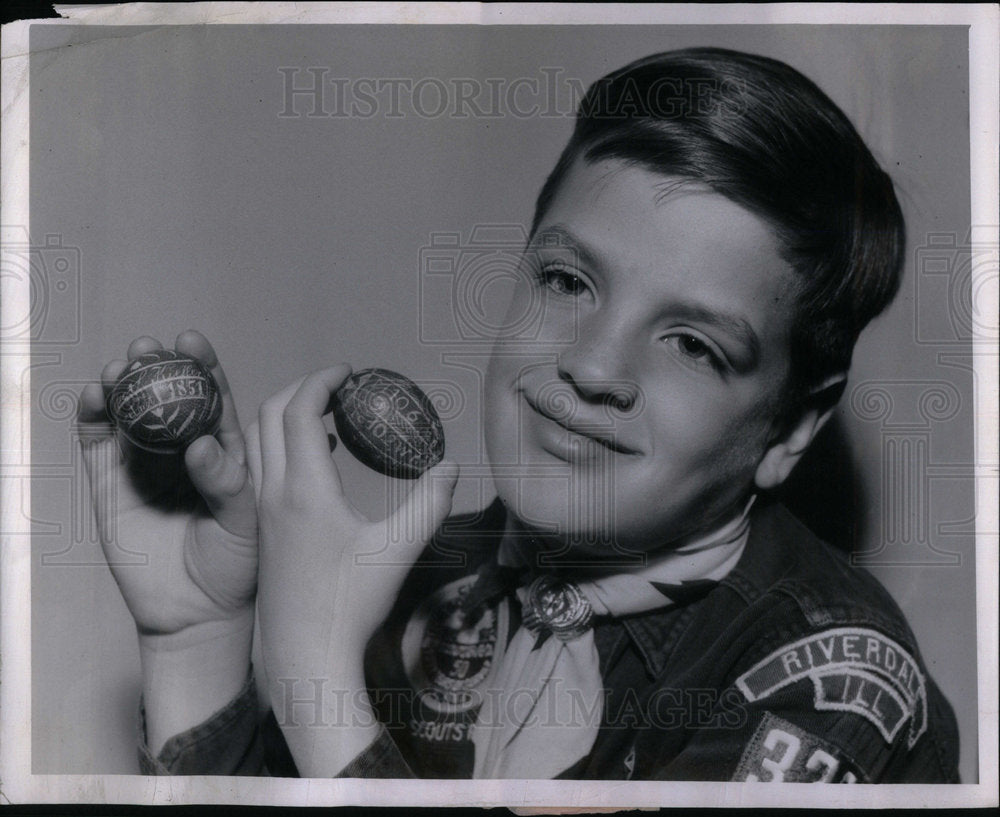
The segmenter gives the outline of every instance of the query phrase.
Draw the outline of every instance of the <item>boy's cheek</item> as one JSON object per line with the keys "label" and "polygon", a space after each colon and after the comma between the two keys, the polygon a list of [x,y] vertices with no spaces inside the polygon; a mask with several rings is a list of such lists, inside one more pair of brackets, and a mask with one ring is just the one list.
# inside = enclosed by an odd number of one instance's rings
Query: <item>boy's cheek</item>
{"label": "boy's cheek", "polygon": [[[493,479],[500,497],[524,522],[568,534],[590,532],[596,537],[619,534],[635,545],[686,534],[716,521],[744,498],[766,439],[766,426],[749,395],[731,395],[725,400],[712,392],[675,384],[647,386],[642,414],[623,422],[620,432],[644,452],[634,459],[611,457],[605,469],[531,469],[532,461],[555,465],[548,456],[531,449],[532,436],[521,427],[527,416],[515,389],[521,375],[530,370],[537,377],[539,365],[556,377],[555,366],[524,346],[498,344],[485,373],[484,428],[490,465],[525,467],[504,469]],[[547,360],[556,360],[550,349]]]}
{"label": "boy's cheek", "polygon": [[581,310],[579,304],[569,301],[554,301],[546,295],[546,290],[526,278],[517,283],[506,311],[502,326],[497,333],[498,345],[510,347],[507,351],[515,350],[523,354],[532,355],[557,353],[581,340]]}
{"label": "boy's cheek", "polygon": [[490,432],[510,415],[512,408],[509,396],[512,392],[512,387],[508,384],[513,382],[514,375],[511,369],[509,357],[505,355],[503,344],[498,343],[494,346],[484,374],[484,420],[486,437],[489,442]]}

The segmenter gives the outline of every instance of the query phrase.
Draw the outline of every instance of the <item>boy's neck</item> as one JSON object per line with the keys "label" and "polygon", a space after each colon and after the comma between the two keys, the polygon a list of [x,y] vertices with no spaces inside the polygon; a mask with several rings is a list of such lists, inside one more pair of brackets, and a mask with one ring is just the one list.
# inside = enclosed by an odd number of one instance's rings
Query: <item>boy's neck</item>
{"label": "boy's neck", "polygon": [[750,512],[757,498],[753,493],[741,507],[727,514],[718,522],[656,547],[642,550],[620,546],[610,536],[606,544],[589,541],[576,545],[555,534],[528,525],[507,509],[504,532],[499,548],[499,564],[510,566],[527,566],[535,573],[551,572],[588,578],[642,569],[655,560],[688,551],[698,551],[723,546],[745,536],[748,529]]}

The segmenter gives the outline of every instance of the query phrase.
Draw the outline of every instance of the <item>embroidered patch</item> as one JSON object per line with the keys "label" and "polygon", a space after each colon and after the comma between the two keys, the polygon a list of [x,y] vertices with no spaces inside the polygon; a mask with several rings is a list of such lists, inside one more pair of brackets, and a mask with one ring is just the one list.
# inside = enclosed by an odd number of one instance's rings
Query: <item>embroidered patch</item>
{"label": "embroidered patch", "polygon": [[840,757],[838,752],[827,743],[797,726],[766,711],[764,718],[745,749],[733,779],[737,781],[759,782],[842,783],[855,783],[866,780],[854,765]]}
{"label": "embroidered patch", "polygon": [[786,645],[775,651],[737,679],[736,685],[749,701],[763,700],[784,687],[806,678],[812,679],[814,687],[814,704],[817,710],[847,711],[863,716],[876,726],[887,743],[891,743],[905,723],[909,720],[908,747],[912,747],[927,728],[927,708],[925,680],[914,660],[900,645],[875,630],[861,628],[835,628]]}
{"label": "embroidered patch", "polygon": [[451,715],[470,711],[482,703],[484,690],[495,669],[494,656],[498,648],[506,643],[508,622],[506,601],[494,606],[483,605],[469,611],[462,602],[477,579],[477,575],[471,575],[442,586],[416,609],[407,624],[401,643],[402,658],[405,670],[422,703],[434,712]]}

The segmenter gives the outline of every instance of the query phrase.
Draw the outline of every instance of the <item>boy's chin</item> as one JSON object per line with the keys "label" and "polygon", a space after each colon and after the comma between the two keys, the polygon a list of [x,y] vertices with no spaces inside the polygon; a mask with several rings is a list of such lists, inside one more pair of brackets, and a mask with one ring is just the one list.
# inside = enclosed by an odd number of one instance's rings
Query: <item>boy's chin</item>
{"label": "boy's chin", "polygon": [[571,568],[575,571],[591,568],[604,572],[610,569],[626,569],[639,567],[646,563],[647,554],[619,543],[614,531],[602,531],[545,529],[528,525],[518,520],[517,524],[525,538],[521,541],[522,554],[531,554],[538,568]]}
{"label": "boy's chin", "polygon": [[533,502],[510,502],[501,494],[524,548],[536,552],[540,566],[561,564],[581,567],[591,564],[602,567],[615,566],[635,566],[645,562],[643,551],[648,549],[636,543],[634,532],[618,531],[610,519],[593,520],[571,512],[569,507]]}

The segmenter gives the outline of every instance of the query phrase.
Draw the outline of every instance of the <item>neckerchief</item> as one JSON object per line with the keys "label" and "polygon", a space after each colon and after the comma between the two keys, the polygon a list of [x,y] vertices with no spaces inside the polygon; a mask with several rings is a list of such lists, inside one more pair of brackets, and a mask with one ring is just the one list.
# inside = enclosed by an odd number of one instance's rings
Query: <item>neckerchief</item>
{"label": "neckerchief", "polygon": [[471,736],[475,749],[474,778],[547,779],[557,776],[589,753],[600,729],[604,693],[592,625],[595,618],[615,618],[683,604],[708,591],[731,571],[741,556],[749,534],[749,512],[755,498],[751,496],[742,513],[715,530],[648,559],[645,565],[603,576],[570,581],[552,573],[538,573],[530,568],[537,551],[516,535],[510,523],[500,543],[497,564],[507,578],[518,573],[529,581],[515,590],[522,609],[522,624],[501,654],[494,688],[486,695]]}

